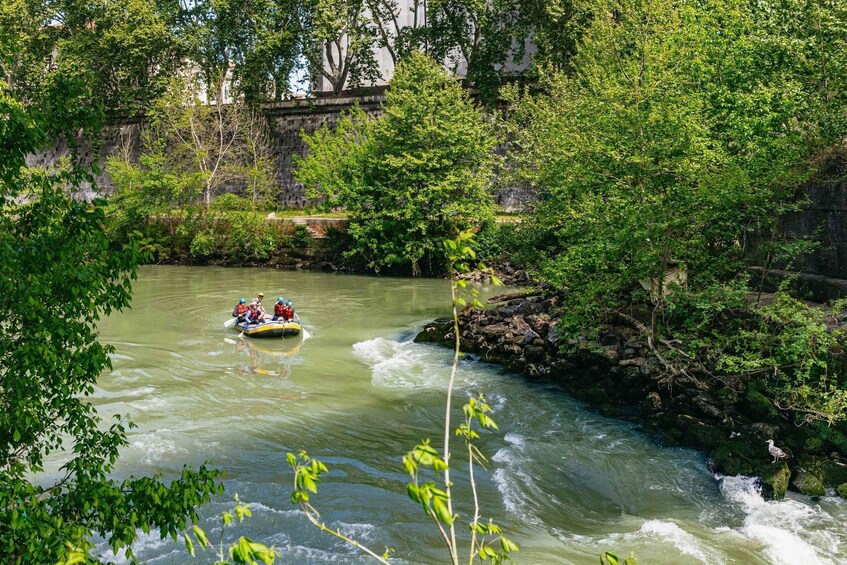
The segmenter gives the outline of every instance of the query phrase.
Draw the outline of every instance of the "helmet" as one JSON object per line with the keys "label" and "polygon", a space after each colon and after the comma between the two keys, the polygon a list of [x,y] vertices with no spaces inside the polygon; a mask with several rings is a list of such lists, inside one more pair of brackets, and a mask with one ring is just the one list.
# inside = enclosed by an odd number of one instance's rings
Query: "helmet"
{"label": "helmet", "polygon": [[292,301],[291,300],[287,300],[286,303],[286,305],[290,306],[292,305]]}
{"label": "helmet", "polygon": [[284,303],[284,299],[282,297],[278,297],[277,300],[278,303]]}
{"label": "helmet", "polygon": [[239,301],[240,304],[242,304],[246,302],[245,298],[240,298]]}
{"label": "helmet", "polygon": [[260,298],[263,298],[264,296],[265,295],[261,292],[259,292],[257,296]]}

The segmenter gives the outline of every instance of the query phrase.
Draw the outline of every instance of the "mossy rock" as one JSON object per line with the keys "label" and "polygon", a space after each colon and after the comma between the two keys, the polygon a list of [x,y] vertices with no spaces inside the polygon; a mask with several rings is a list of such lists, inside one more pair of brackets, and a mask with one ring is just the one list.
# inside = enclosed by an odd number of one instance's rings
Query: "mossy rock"
{"label": "mossy rock", "polygon": [[706,450],[711,449],[720,444],[725,440],[725,435],[718,429],[712,426],[707,425],[700,422],[698,422],[688,427],[685,433],[684,442],[697,448]]}
{"label": "mossy rock", "polygon": [[759,473],[763,496],[767,499],[778,500],[783,499],[788,488],[791,472],[787,464],[783,462],[776,464],[771,464],[767,467],[761,466]]}
{"label": "mossy rock", "polygon": [[722,388],[716,392],[715,396],[722,405],[726,407],[731,405],[738,401],[738,392],[727,386]]}
{"label": "mossy rock", "polygon": [[805,451],[811,454],[818,454],[822,453],[825,445],[824,441],[820,438],[816,437],[810,437],[805,440],[804,447]]}
{"label": "mossy rock", "polygon": [[760,419],[766,421],[779,421],[779,413],[771,400],[761,393],[752,388],[747,391],[745,399],[750,412],[756,419]]}
{"label": "mossy rock", "polygon": [[728,444],[724,444],[715,449],[710,453],[709,457],[714,471],[726,475],[753,475],[753,466],[749,459],[743,452],[743,448],[737,449],[733,446]]}
{"label": "mossy rock", "polygon": [[805,470],[799,470],[796,474],[791,482],[792,485],[799,493],[810,496],[824,496],[826,493],[825,488],[820,478],[815,474]]}
{"label": "mossy rock", "polygon": [[836,490],[837,494],[843,498],[847,499],[847,483],[842,483],[844,484],[839,485]]}
{"label": "mossy rock", "polygon": [[833,487],[847,482],[847,467],[838,464],[832,460],[823,457],[807,456],[798,461],[801,467],[805,470],[817,476],[825,487]]}

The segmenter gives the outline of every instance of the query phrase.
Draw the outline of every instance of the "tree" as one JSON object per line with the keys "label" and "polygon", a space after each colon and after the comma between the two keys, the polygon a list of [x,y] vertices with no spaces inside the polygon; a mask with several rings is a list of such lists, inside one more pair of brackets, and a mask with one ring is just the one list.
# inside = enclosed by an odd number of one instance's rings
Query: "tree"
{"label": "tree", "polygon": [[[572,331],[583,331],[614,311],[641,301],[654,302],[649,331],[655,345],[663,323],[667,326],[669,291],[682,291],[666,277],[674,267],[685,271],[690,288],[704,292],[742,275],[739,241],[758,222],[772,221],[804,172],[798,165],[810,159],[806,138],[819,128],[807,126],[804,109],[809,105],[803,77],[784,63],[787,36],[763,33],[764,16],[743,2],[732,0],[695,4],[640,0],[611,3],[604,0],[592,4],[593,20],[578,47],[572,74],[556,73],[548,79],[544,94],[526,97],[519,105],[513,132],[519,150],[514,153],[522,177],[540,188],[542,197],[528,231],[536,233],[542,252],[539,257],[543,276],[568,292],[567,319],[573,322]],[[638,281],[652,282],[652,297],[639,287]]]}
{"label": "tree", "polygon": [[303,55],[308,63],[313,83],[321,76],[329,82],[333,93],[339,93],[350,86],[357,86],[379,79],[381,75],[374,53],[378,33],[368,12],[368,6],[365,0],[305,0],[305,10],[301,35],[303,43]]}
{"label": "tree", "polygon": [[123,2],[86,2],[75,0],[64,2],[32,2],[25,0],[15,0],[0,7],[0,33],[3,37],[1,59],[6,82],[20,100],[37,97],[46,76],[57,71],[67,76],[77,77],[90,85],[96,103],[102,104],[108,112],[135,115],[160,92],[163,78],[173,73],[180,61],[181,46],[161,4],[134,0]]}
{"label": "tree", "polygon": [[478,226],[493,216],[493,200],[490,192],[495,142],[491,127],[456,80],[428,57],[416,52],[400,64],[390,84],[381,117],[369,119],[360,112],[342,120],[334,133],[323,127],[316,134],[304,136],[309,148],[308,156],[298,164],[297,178],[306,185],[312,195],[321,194],[348,208],[350,222],[349,230],[357,253],[362,254],[373,268],[398,265],[410,266],[414,274],[420,274],[422,262],[434,260],[441,265],[442,241],[461,229]]}
{"label": "tree", "polygon": [[[25,106],[0,82],[0,205],[0,293],[4,314],[0,324],[0,553],[9,564],[54,563],[72,555],[85,556],[93,534],[103,535],[114,549],[125,548],[135,540],[138,530],[158,529],[165,535],[176,535],[195,514],[195,508],[218,490],[218,473],[203,466],[197,472],[187,468],[169,486],[158,477],[133,477],[120,481],[109,478],[131,423],[121,416],[109,424],[102,420],[89,400],[101,371],[109,368],[112,348],[97,342],[98,318],[128,305],[139,254],[133,246],[113,250],[105,233],[101,202],[87,203],[66,195],[65,186],[76,186],[90,175],[78,166],[59,171],[27,168],[24,157],[51,141],[58,131],[73,145],[79,131],[95,135],[103,114],[90,109],[86,85],[69,81],[59,73],[44,77],[48,98],[31,98]],[[45,456],[52,455],[63,461],[57,480],[44,479]],[[43,298],[58,305],[42,313]]]}

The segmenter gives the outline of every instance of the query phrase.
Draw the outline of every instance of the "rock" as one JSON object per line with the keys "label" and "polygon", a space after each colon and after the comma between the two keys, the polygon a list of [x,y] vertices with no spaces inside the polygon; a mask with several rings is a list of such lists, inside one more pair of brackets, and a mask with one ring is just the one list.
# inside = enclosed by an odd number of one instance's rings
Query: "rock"
{"label": "rock", "polygon": [[542,360],[545,356],[545,349],[535,346],[527,346],[524,350],[524,355],[529,362],[538,362]]}
{"label": "rock", "polygon": [[778,434],[778,426],[771,424],[761,422],[757,422],[750,426],[751,430],[761,438],[764,446],[764,442],[768,439],[774,439]]}
{"label": "rock", "polygon": [[493,324],[481,328],[480,331],[485,338],[490,341],[496,341],[506,335],[509,331],[509,327],[504,324]]}
{"label": "rock", "polygon": [[692,404],[700,411],[702,415],[716,419],[720,419],[723,414],[722,410],[721,410],[712,403],[712,399],[704,395],[699,395],[692,399]]}
{"label": "rock", "polygon": [[601,346],[616,346],[620,345],[620,340],[619,336],[618,336],[613,333],[606,333],[601,337],[599,341]]}
{"label": "rock", "polygon": [[533,379],[537,379],[542,378],[548,376],[550,372],[549,368],[542,365],[536,364],[530,364],[526,366],[525,375],[529,378]]}
{"label": "rock", "polygon": [[443,338],[443,332],[436,326],[427,326],[424,330],[417,334],[414,340],[417,343],[435,343],[440,342]]}
{"label": "rock", "polygon": [[612,346],[604,349],[604,356],[611,361],[615,362],[619,359],[619,355],[617,346]]}
{"label": "rock", "polygon": [[549,314],[543,313],[531,315],[526,317],[526,321],[532,329],[534,331],[541,336],[545,336],[547,334],[550,324],[550,318]]}
{"label": "rock", "polygon": [[714,472],[726,475],[754,475],[753,466],[749,460],[744,454],[744,446],[727,442],[713,450],[709,456],[711,467]]}
{"label": "rock", "polygon": [[700,449],[706,450],[710,450],[721,444],[724,439],[724,434],[718,428],[711,426],[697,420],[696,424],[690,425],[684,434],[684,439],[688,444]]}
{"label": "rock", "polygon": [[531,343],[540,337],[538,333],[537,333],[528,326],[523,333],[523,338],[525,343]]}
{"label": "rock", "polygon": [[847,499],[847,483],[842,483],[844,484],[839,485],[836,489],[837,494],[843,498]]}
{"label": "rock", "polygon": [[792,486],[800,493],[810,496],[823,496],[827,493],[820,478],[814,474],[805,470],[801,469],[796,474],[791,482]]}
{"label": "rock", "polygon": [[786,492],[788,487],[791,472],[786,463],[783,462],[770,465],[771,469],[760,472],[760,480],[762,488],[762,494],[767,499],[779,500],[784,498]]}
{"label": "rock", "polygon": [[640,406],[642,414],[651,414],[661,412],[662,408],[662,402],[660,394],[654,391],[649,393],[645,399],[641,402]]}
{"label": "rock", "polygon": [[759,392],[751,388],[747,392],[745,398],[747,407],[754,418],[770,422],[779,421],[779,414],[772,402],[772,401]]}
{"label": "rock", "polygon": [[631,348],[625,348],[621,356],[622,359],[627,360],[634,358],[637,354],[636,350]]}

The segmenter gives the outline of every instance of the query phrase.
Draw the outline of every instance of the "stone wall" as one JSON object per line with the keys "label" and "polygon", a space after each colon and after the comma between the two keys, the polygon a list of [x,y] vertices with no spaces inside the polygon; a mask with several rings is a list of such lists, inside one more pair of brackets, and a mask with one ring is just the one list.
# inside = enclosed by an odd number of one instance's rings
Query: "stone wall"
{"label": "stone wall", "polygon": [[[374,87],[337,95],[322,95],[312,98],[297,98],[264,105],[262,109],[269,122],[272,140],[277,157],[277,174],[281,186],[280,205],[289,208],[299,208],[316,204],[306,198],[304,187],[293,179],[292,155],[305,156],[306,146],[301,137],[301,131],[314,134],[323,124],[335,125],[342,114],[348,111],[356,104],[369,115],[378,115],[384,98],[384,87]],[[87,163],[95,159],[103,166],[108,156],[124,151],[136,159],[140,150],[139,137],[141,118],[112,124],[105,129],[102,142],[95,145],[81,140],[77,152]],[[523,208],[534,199],[534,192],[527,187],[506,186],[498,188],[495,199],[507,211],[514,211]],[[40,153],[29,157],[27,164],[45,166],[56,165],[70,150],[68,143],[60,142]],[[113,190],[114,186],[108,174],[101,170],[95,177],[98,191],[94,191],[91,186],[84,186],[79,196],[90,200],[98,193],[107,194]]]}
{"label": "stone wall", "polygon": [[[805,240],[813,245],[810,251],[775,263],[768,275],[770,287],[774,287],[786,277],[794,278],[795,289],[807,298],[820,302],[836,298],[847,297],[847,150],[831,153],[823,162],[820,171],[797,192],[797,199],[802,202],[799,210],[783,215],[777,227],[779,239],[791,241]],[[764,243],[769,239],[763,235],[752,239],[748,254],[756,265],[765,265]]]}
{"label": "stone wall", "polygon": [[277,166],[278,178],[281,185],[281,205],[288,207],[298,208],[311,204],[306,197],[304,187],[293,179],[292,155],[306,156],[306,146],[301,137],[301,131],[312,134],[325,124],[334,126],[342,114],[349,111],[356,104],[369,115],[378,115],[384,98],[384,88],[374,88],[351,94],[344,94],[337,96],[322,96],[314,98],[293,99],[263,106],[263,110],[268,119],[277,158]]}

